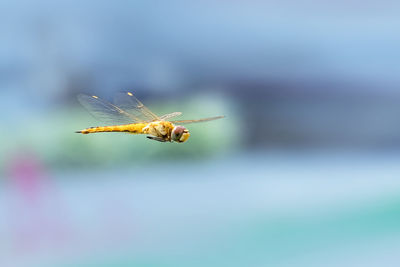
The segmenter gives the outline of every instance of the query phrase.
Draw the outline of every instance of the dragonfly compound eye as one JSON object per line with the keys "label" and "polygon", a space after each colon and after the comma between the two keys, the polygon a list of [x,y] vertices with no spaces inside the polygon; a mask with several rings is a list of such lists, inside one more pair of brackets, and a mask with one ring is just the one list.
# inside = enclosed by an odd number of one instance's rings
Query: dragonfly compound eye
{"label": "dragonfly compound eye", "polygon": [[186,128],[182,126],[175,126],[172,131],[171,136],[172,141],[179,142],[185,142],[188,138],[188,132]]}

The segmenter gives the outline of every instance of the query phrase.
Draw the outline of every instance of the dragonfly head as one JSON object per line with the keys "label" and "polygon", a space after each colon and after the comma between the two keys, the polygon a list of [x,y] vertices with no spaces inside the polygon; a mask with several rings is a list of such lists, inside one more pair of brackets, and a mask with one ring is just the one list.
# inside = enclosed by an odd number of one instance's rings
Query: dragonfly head
{"label": "dragonfly head", "polygon": [[189,138],[190,134],[188,130],[185,127],[181,126],[175,126],[172,131],[171,136],[171,140],[176,142],[181,143],[185,142]]}

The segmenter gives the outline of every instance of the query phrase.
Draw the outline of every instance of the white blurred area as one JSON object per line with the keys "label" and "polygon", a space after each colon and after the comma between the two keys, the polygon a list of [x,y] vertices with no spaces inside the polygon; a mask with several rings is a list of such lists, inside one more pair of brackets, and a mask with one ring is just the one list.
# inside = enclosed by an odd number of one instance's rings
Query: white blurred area
{"label": "white blurred area", "polygon": [[218,266],[225,264],[236,266],[294,266],[380,266],[395,266],[399,259],[396,251],[400,247],[398,231],[398,208],[400,187],[398,157],[377,158],[365,155],[350,164],[348,160],[355,157],[321,157],[317,154],[307,157],[275,153],[271,153],[266,158],[264,154],[246,155],[205,163],[199,171],[197,162],[185,165],[165,164],[151,169],[139,167],[135,169],[100,172],[96,171],[64,174],[52,177],[53,182],[37,182],[43,190],[39,191],[35,202],[25,203],[26,197],[15,183],[1,190],[0,212],[3,219],[0,225],[2,258],[6,266],[82,266],[103,264],[110,265],[205,266]]}

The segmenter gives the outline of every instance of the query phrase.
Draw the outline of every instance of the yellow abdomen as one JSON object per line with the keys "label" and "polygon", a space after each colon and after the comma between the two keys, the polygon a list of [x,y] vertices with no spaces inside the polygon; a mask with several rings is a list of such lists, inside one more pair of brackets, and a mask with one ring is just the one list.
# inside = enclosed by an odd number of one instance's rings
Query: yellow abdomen
{"label": "yellow abdomen", "polygon": [[93,127],[78,131],[76,132],[78,133],[87,134],[91,133],[108,132],[125,132],[133,134],[143,134],[143,128],[146,127],[147,123],[137,123],[133,124],[120,125],[110,126]]}

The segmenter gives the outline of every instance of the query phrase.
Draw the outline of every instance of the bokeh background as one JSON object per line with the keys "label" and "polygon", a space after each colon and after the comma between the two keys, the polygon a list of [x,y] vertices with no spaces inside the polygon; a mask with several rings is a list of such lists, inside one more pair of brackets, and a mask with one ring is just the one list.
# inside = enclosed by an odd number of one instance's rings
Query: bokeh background
{"label": "bokeh background", "polygon": [[[0,2],[0,266],[342,266],[400,266],[400,248],[400,5],[398,1],[315,1],[311,0],[289,1],[48,1],[5,1]],[[159,114],[183,111],[182,120],[226,114],[226,119],[189,126],[192,136],[186,144],[164,144],[125,134],[77,135],[74,131],[99,124],[75,100],[78,93],[95,94],[110,101],[116,91],[131,91],[148,106]]]}

